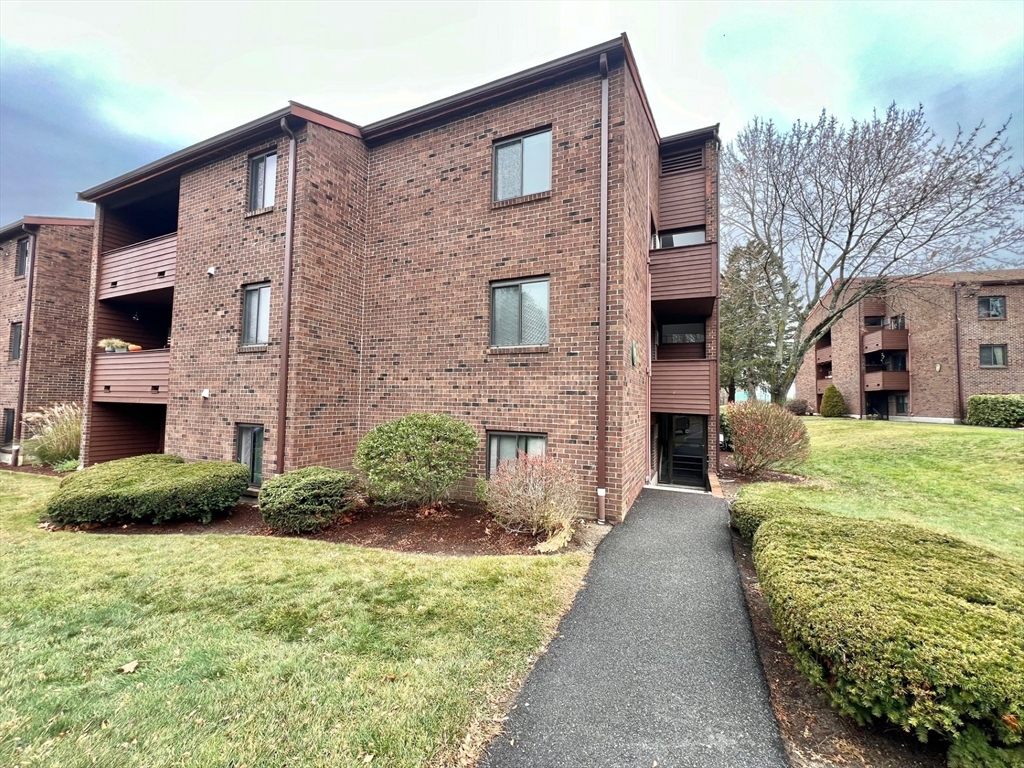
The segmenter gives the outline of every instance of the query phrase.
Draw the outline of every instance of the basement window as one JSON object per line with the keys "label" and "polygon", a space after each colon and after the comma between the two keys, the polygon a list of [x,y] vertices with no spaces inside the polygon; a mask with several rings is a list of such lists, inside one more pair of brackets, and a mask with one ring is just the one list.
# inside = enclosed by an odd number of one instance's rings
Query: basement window
{"label": "basement window", "polygon": [[275,199],[276,173],[277,158],[275,153],[269,153],[250,158],[249,165],[249,212],[273,207]]}
{"label": "basement window", "polygon": [[535,456],[545,456],[547,437],[543,433],[487,432],[488,456],[488,467],[487,476],[490,477],[497,469],[500,463],[511,460],[516,460],[520,455]]}
{"label": "basement window", "polygon": [[1007,367],[1007,345],[980,345],[980,367]]}
{"label": "basement window", "polygon": [[236,461],[249,469],[251,487],[259,487],[262,483],[262,466],[264,429],[262,425],[246,424],[238,424],[237,428],[236,449]]}
{"label": "basement window", "polygon": [[545,130],[494,144],[494,201],[499,202],[551,190],[551,148],[552,134],[550,128]]}

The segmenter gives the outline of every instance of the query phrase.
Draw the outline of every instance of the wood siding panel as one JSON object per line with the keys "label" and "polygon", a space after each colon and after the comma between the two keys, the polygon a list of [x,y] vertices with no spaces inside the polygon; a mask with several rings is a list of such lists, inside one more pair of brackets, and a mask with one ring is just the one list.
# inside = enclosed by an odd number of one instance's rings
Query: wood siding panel
{"label": "wood siding panel", "polygon": [[882,329],[875,331],[869,332],[864,335],[862,345],[862,353],[866,354],[878,351],[896,351],[909,349],[909,332],[905,329],[900,330],[892,329]]}
{"label": "wood siding panel", "polygon": [[700,245],[650,251],[651,271],[651,300],[656,301],[714,297],[716,292],[714,276],[714,264],[713,243]]}
{"label": "wood siding panel", "polygon": [[694,344],[661,344],[657,346],[656,352],[658,360],[698,360],[706,358],[706,348],[704,343],[696,343]]}
{"label": "wood siding panel", "polygon": [[95,358],[92,380],[92,402],[166,404],[168,400],[169,349],[160,349],[126,353],[99,353]]}
{"label": "wood siding panel", "polygon": [[833,384],[833,379],[818,379],[816,382],[816,394],[823,394],[827,387]]}
{"label": "wood siding panel", "polygon": [[881,371],[879,372],[867,373],[864,377],[864,391],[908,391],[910,387],[910,381],[909,372],[905,371]]}
{"label": "wood siding panel", "polygon": [[869,317],[885,316],[887,312],[885,299],[881,297],[869,297],[861,300],[861,305],[864,316]]}
{"label": "wood siding panel", "polygon": [[706,225],[706,204],[705,171],[701,169],[693,171],[662,176],[659,185],[659,211],[658,226],[662,231]]}
{"label": "wood siding panel", "polygon": [[129,406],[94,404],[92,408],[88,438],[88,462],[90,466],[98,463],[150,453],[159,453],[163,451],[164,426],[166,415],[166,408],[158,406]]}
{"label": "wood siding panel", "polygon": [[651,412],[668,413],[702,415],[711,415],[715,413],[711,397],[714,368],[712,360],[657,360],[652,362],[651,393]]}
{"label": "wood siding panel", "polygon": [[115,298],[141,292],[174,287],[175,275],[177,236],[173,234],[105,253],[101,257],[98,296],[100,300]]}
{"label": "wood siding panel", "polygon": [[832,361],[832,346],[826,346],[815,349],[815,360],[816,364],[820,364],[827,363]]}

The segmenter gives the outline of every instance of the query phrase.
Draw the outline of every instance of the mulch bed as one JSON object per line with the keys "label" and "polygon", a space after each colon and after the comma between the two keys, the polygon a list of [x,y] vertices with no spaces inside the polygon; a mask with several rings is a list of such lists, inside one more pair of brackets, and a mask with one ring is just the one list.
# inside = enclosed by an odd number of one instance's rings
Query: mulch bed
{"label": "mulch bed", "polygon": [[[425,513],[414,509],[377,507],[371,506],[346,515],[320,533],[298,536],[286,536],[274,533],[264,524],[257,505],[246,503],[237,504],[227,517],[217,519],[206,525],[196,522],[180,522],[155,525],[139,524],[82,528],[92,533],[128,535],[176,534],[181,535],[214,534],[268,536],[299,538],[416,553],[456,556],[499,555],[536,555],[537,538],[524,534],[510,534],[500,529],[480,505],[455,501],[443,508]],[[588,522],[577,526],[577,534],[567,550],[590,549],[611,526],[600,527]]]}
{"label": "mulch bed", "polygon": [[771,702],[793,768],[944,768],[946,745],[933,741],[922,745],[917,739],[898,730],[862,727],[836,713],[822,694],[809,683],[795,667],[775,626],[758,581],[749,546],[733,532],[733,550],[739,569],[760,656],[769,685]]}
{"label": "mulch bed", "polygon": [[13,466],[8,464],[0,464],[0,470],[55,477],[63,477],[66,473],[57,473],[50,466],[44,465],[35,465],[25,464],[17,466]]}
{"label": "mulch bed", "polygon": [[806,478],[800,476],[767,470],[754,475],[741,474],[736,468],[731,452],[719,451],[719,470],[718,475],[725,497],[729,499],[734,499],[744,485],[761,482],[781,482],[795,484],[806,482]]}

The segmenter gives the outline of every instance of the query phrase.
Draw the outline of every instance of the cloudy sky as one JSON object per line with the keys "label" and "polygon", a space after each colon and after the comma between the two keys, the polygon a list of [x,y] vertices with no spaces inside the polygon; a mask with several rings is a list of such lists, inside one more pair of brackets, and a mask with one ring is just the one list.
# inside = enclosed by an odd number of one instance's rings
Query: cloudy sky
{"label": "cloudy sky", "polygon": [[783,123],[814,118],[824,108],[844,120],[866,116],[894,101],[907,108],[922,103],[933,127],[945,137],[981,121],[994,128],[1013,115],[1011,138],[1018,163],[1024,154],[1024,2],[676,3],[349,3],[87,2],[55,3],[3,1],[0,5],[0,225],[26,215],[91,215],[91,207],[75,201],[76,193],[170,152],[285,106],[289,99],[307,103],[362,125],[612,38],[627,31],[662,135],[720,122],[726,140],[756,115]]}

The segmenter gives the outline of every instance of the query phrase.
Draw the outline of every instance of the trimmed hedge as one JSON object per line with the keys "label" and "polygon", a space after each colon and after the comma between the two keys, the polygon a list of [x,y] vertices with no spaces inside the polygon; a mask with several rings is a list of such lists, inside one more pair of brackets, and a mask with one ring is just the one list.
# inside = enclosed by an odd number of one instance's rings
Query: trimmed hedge
{"label": "trimmed hedge", "polygon": [[381,424],[366,434],[358,444],[354,462],[356,468],[365,478],[366,490],[371,497],[384,504],[430,505],[442,501],[466,475],[479,442],[475,431],[470,425],[444,414],[417,413]]}
{"label": "trimmed hedge", "polygon": [[186,463],[177,455],[151,454],[96,465],[68,476],[62,482],[44,510],[43,519],[60,526],[96,523],[107,525],[134,521],[160,523],[172,520],[194,519],[206,523],[235,505],[249,484],[249,470],[236,462],[204,462]]}
{"label": "trimmed hedge", "polygon": [[785,516],[820,515],[828,514],[820,510],[813,508],[771,499],[745,498],[741,495],[732,504],[730,509],[732,525],[744,540],[751,542],[758,529],[765,521]]}
{"label": "trimmed hedge", "polygon": [[979,426],[1013,428],[1024,426],[1024,395],[1014,395],[973,395],[968,398],[967,418],[966,423],[970,425]]}
{"label": "trimmed hedge", "polygon": [[287,472],[266,480],[259,493],[259,505],[264,522],[274,530],[290,533],[305,533],[318,531],[326,527],[340,514],[352,507],[352,492],[356,483],[356,477],[348,472],[317,466],[312,466]]}
{"label": "trimmed hedge", "polygon": [[834,418],[845,417],[848,412],[846,404],[842,394],[834,385],[829,385],[825,390],[822,396],[822,401],[820,409],[820,416],[827,418]]}
{"label": "trimmed hedge", "polygon": [[887,721],[926,740],[930,733],[953,739],[972,725],[981,729],[993,744],[1020,745],[1024,716],[1024,569],[1017,563],[962,541],[903,524],[826,516],[780,517],[763,523],[754,539],[754,560],[764,595],[797,666],[813,683],[826,691],[835,709],[861,723]]}
{"label": "trimmed hedge", "polygon": [[969,726],[952,744],[947,754],[948,768],[1024,768],[1024,747],[1020,746],[1003,748],[993,746],[981,730],[975,726]]}

